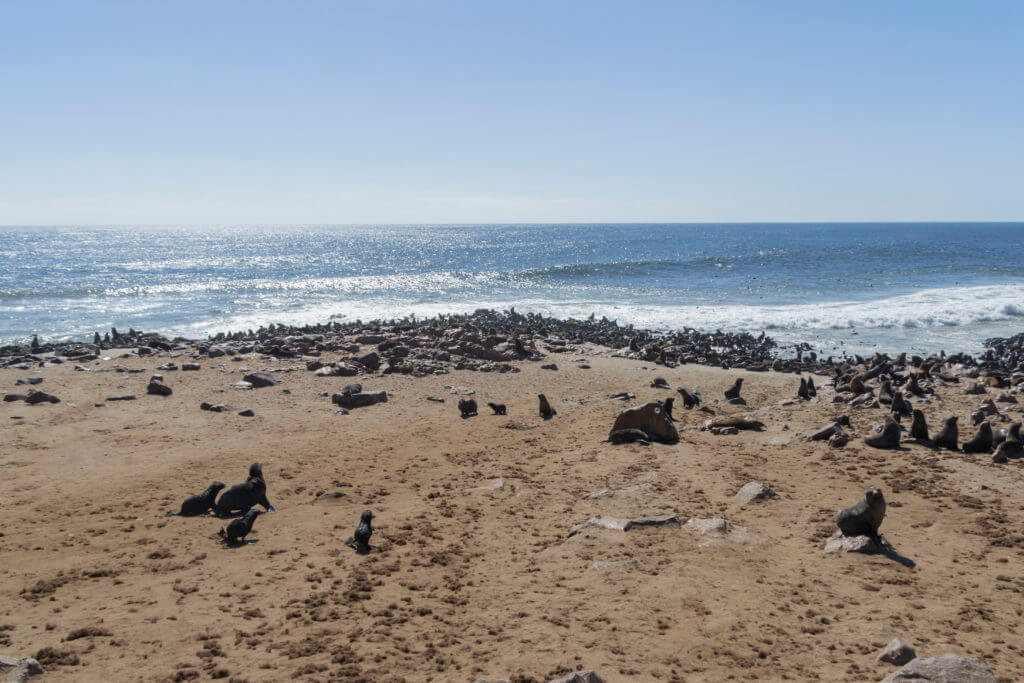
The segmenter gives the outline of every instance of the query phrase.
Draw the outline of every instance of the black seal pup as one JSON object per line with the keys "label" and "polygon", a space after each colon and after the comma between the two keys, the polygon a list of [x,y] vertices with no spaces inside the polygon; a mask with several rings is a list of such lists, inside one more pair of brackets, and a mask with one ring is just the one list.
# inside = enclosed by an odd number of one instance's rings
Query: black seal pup
{"label": "black seal pup", "polygon": [[460,413],[463,418],[469,417],[477,414],[477,405],[475,399],[460,399],[458,405]]}
{"label": "black seal pup", "polygon": [[221,482],[214,482],[202,493],[188,497],[182,504],[179,511],[168,511],[167,515],[193,516],[203,514],[214,508],[217,495],[226,485]]}
{"label": "black seal pup", "polygon": [[539,406],[539,413],[542,418],[547,419],[551,419],[557,413],[551,406],[544,394],[538,394]]}
{"label": "black seal pup", "polygon": [[845,536],[854,536],[865,535],[878,539],[878,530],[886,513],[886,504],[881,490],[876,486],[872,486],[867,489],[863,498],[854,505],[839,511],[835,518],[836,525]]}
{"label": "black seal pup", "polygon": [[650,445],[650,437],[642,430],[634,428],[628,428],[614,431],[610,433],[607,441],[613,444],[638,443],[645,445]]}
{"label": "black seal pup", "polygon": [[798,398],[809,400],[810,396],[806,380],[804,378],[800,378],[800,383],[797,394]]}
{"label": "black seal pup", "polygon": [[488,402],[488,406],[493,410],[494,415],[507,415],[507,409],[505,404],[497,404],[492,402]]}
{"label": "black seal pup", "polygon": [[274,506],[269,503],[266,494],[266,485],[262,472],[262,464],[258,462],[250,465],[249,477],[245,483],[235,485],[225,490],[216,503],[216,515],[225,516],[238,512],[245,513],[258,504],[263,506],[269,512],[276,512]]}
{"label": "black seal pup", "polygon": [[685,387],[678,387],[677,391],[681,396],[683,400],[684,409],[689,410],[700,405],[700,398],[697,392],[690,393]]}
{"label": "black seal pup", "polygon": [[360,554],[366,554],[374,547],[370,545],[370,539],[373,532],[372,525],[373,513],[369,510],[364,510],[361,515],[359,524],[352,538],[346,544],[355,549]]}
{"label": "black seal pup", "polygon": [[934,443],[934,447],[944,447],[950,450],[957,450],[958,446],[958,427],[957,422],[958,418],[954,415],[945,420],[943,428],[935,438]]}
{"label": "black seal pup", "polygon": [[962,448],[964,453],[976,453],[989,452],[993,446],[993,432],[991,425],[987,420],[980,423],[978,431],[974,438],[963,443]]}
{"label": "black seal pup", "polygon": [[255,520],[264,511],[256,510],[248,510],[243,517],[232,520],[226,527],[219,532],[228,544],[240,544],[251,531]]}
{"label": "black seal pup", "polygon": [[875,448],[884,449],[894,449],[898,448],[900,440],[900,427],[890,415],[886,415],[885,423],[877,433],[864,438],[866,444]]}
{"label": "black seal pup", "polygon": [[662,401],[662,406],[666,416],[670,421],[675,421],[672,413],[674,405],[674,397],[669,397]]}
{"label": "black seal pup", "polygon": [[743,378],[737,378],[733,386],[726,390],[724,393],[725,398],[731,403],[742,401],[740,394]]}
{"label": "black seal pup", "polygon": [[929,439],[928,430],[924,414],[920,409],[914,409],[911,427],[911,436],[915,439],[923,441],[928,441]]}

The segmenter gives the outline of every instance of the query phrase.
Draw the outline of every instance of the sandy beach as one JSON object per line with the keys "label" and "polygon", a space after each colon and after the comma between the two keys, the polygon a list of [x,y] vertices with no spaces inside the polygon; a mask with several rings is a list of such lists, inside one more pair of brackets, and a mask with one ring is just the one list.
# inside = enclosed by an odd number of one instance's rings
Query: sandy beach
{"label": "sandy beach", "polygon": [[[50,681],[153,680],[550,680],[584,668],[607,680],[880,680],[897,668],[875,657],[894,636],[912,645],[920,658],[952,653],[982,659],[1002,681],[1024,678],[1020,565],[1024,500],[1019,460],[995,465],[990,455],[936,450],[916,444],[880,451],[862,443],[887,410],[833,404],[828,377],[815,377],[820,393],[810,401],[795,401],[798,375],[681,365],[672,368],[612,355],[609,348],[570,345],[568,352],[513,364],[519,372],[319,377],[297,360],[258,355],[196,359],[202,370],[162,372],[172,396],[146,395],[146,382],[160,364],[194,360],[182,351],[146,356],[108,351],[79,372],[69,362],[56,367],[0,370],[0,391],[20,394],[19,378],[31,375],[61,403],[0,402],[0,652],[39,658]],[[611,444],[603,441],[622,408],[673,395],[678,385],[697,390],[716,415],[754,414],[765,429],[720,436],[698,428],[711,415],[675,405],[679,444]],[[228,548],[217,535],[227,520],[166,515],[214,481],[241,483],[251,463],[261,461],[274,514],[258,516],[248,544]],[[881,531],[895,551],[893,556],[822,552],[837,510],[856,502],[870,484],[881,487],[889,506]],[[974,435],[969,416],[983,398],[952,384],[915,403],[935,432],[947,415],[960,415],[961,439]],[[338,414],[329,396],[351,380],[388,394],[388,401]],[[594,517],[636,518],[674,513],[681,525],[571,531]],[[850,414],[850,444],[840,449],[806,437],[841,413]],[[374,511],[374,552],[362,556],[347,546],[364,508]],[[271,370],[279,385],[247,391],[230,387],[252,370]],[[743,504],[735,493],[751,480],[773,487],[776,498]],[[742,376],[746,408],[725,403],[722,391]],[[726,519],[725,532],[702,534],[688,519]],[[559,414],[546,422],[537,415],[537,393],[546,394]],[[462,420],[456,403],[470,391],[482,410]],[[1021,419],[1017,404],[998,404],[1008,421]],[[508,404],[508,416],[490,415],[488,400]],[[221,413],[199,410],[203,401],[233,406]],[[634,392],[632,401],[609,398],[617,392]],[[650,388],[662,376],[673,390]]]}

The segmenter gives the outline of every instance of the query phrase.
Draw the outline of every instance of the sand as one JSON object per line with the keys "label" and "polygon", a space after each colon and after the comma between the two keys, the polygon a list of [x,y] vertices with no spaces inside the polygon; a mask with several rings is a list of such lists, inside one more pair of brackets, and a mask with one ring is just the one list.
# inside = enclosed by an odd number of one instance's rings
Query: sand
{"label": "sand", "polygon": [[[996,466],[990,456],[936,451],[914,444],[899,451],[870,450],[860,439],[881,420],[882,410],[835,407],[822,377],[817,401],[781,406],[796,393],[797,376],[685,366],[672,369],[615,357],[569,354],[557,355],[558,372],[527,361],[516,374],[461,372],[422,378],[394,375],[358,378],[367,390],[388,390],[390,401],[341,415],[321,392],[337,392],[350,378],[318,378],[294,361],[203,359],[200,372],[164,372],[172,397],[146,396],[147,377],[167,356],[93,362],[94,372],[76,372],[71,364],[32,371],[0,369],[0,390],[16,393],[15,379],[38,374],[60,404],[0,403],[0,653],[41,657],[48,680],[350,680],[471,681],[477,678],[545,681],[578,669],[594,669],[607,680],[879,680],[895,668],[874,657],[896,635],[927,657],[952,653],[981,658],[1004,680],[1024,679],[1021,554],[1024,547],[1024,496],[1020,461]],[[715,401],[737,376],[745,376],[744,395],[767,429],[720,437],[696,428],[708,415],[676,406],[679,445],[611,445],[602,441],[621,408],[671,394],[648,386],[655,375],[696,390],[722,414],[741,410]],[[239,484],[253,461],[262,461],[274,513],[258,517],[249,544],[229,549],[216,536],[225,520],[165,516],[214,480]],[[882,531],[900,557],[822,553],[837,509],[854,503],[872,483],[881,487],[890,505]],[[934,432],[947,414],[960,414],[962,438],[973,433],[968,415],[981,400],[951,386],[923,408]],[[633,517],[675,513],[684,525],[584,531],[569,538],[569,530],[595,516]],[[849,412],[857,437],[843,450],[802,438],[840,412]],[[374,511],[376,552],[360,556],[345,545],[365,508]],[[247,391],[229,389],[243,369],[282,369],[279,386]],[[447,384],[474,389],[481,415],[462,420]],[[765,482],[779,494],[775,499],[743,505],[734,494],[749,481]],[[703,535],[684,524],[690,517],[728,519],[725,536]],[[536,415],[536,393],[546,393],[559,414],[548,422]],[[201,412],[201,401],[232,404],[232,413]],[[490,416],[489,399],[509,405],[508,417]],[[629,404],[607,397],[620,390],[637,393]],[[146,369],[142,374],[115,373],[114,365]],[[137,400],[94,404],[130,392]]]}

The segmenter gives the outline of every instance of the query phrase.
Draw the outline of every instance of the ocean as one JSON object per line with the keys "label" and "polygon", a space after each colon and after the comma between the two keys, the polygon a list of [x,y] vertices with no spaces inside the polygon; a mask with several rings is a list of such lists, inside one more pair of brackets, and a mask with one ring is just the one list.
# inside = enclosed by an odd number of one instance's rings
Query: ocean
{"label": "ocean", "polygon": [[86,340],[115,326],[193,337],[275,323],[299,324],[354,319],[371,320],[473,310],[488,307],[579,318],[597,315],[651,329],[763,330],[784,344],[806,341],[825,354],[885,352],[979,351],[985,338],[1024,332],[1024,223],[802,224],[601,224],[209,227],[0,227],[0,344],[27,341],[35,333],[44,341]]}

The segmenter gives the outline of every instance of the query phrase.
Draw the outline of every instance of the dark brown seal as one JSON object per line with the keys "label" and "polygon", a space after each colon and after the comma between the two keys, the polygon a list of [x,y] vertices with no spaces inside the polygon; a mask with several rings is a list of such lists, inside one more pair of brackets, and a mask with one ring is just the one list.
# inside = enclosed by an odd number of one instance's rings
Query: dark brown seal
{"label": "dark brown seal", "polygon": [[539,405],[539,415],[545,419],[549,419],[558,413],[554,410],[543,393],[538,395]]}
{"label": "dark brown seal", "polygon": [[216,506],[216,515],[221,516],[227,516],[238,512],[245,513],[257,504],[262,506],[269,512],[276,512],[274,506],[269,503],[266,494],[266,485],[262,472],[262,464],[258,462],[251,465],[249,471],[249,477],[245,483],[235,485],[225,490],[218,500]]}
{"label": "dark brown seal", "polygon": [[878,432],[867,437],[864,440],[866,444],[875,448],[884,449],[894,449],[898,448],[900,441],[900,430],[899,426],[891,416],[887,414],[884,424]]}
{"label": "dark brown seal", "polygon": [[966,453],[979,453],[991,451],[993,446],[993,431],[988,421],[984,421],[980,423],[976,436],[972,439],[964,442],[961,449]]}
{"label": "dark brown seal", "polygon": [[246,535],[251,532],[255,519],[264,512],[258,510],[248,510],[243,517],[232,520],[226,527],[219,532],[228,544],[237,544],[243,541]]}
{"label": "dark brown seal", "polygon": [[507,415],[507,408],[505,404],[497,404],[492,402],[488,402],[488,406],[493,410],[494,415]]}
{"label": "dark brown seal", "polygon": [[364,510],[361,515],[359,524],[352,538],[346,544],[355,549],[360,554],[367,554],[374,547],[370,545],[370,540],[373,532],[372,525],[373,513],[369,510]]}
{"label": "dark brown seal", "polygon": [[843,534],[847,536],[867,535],[877,539],[879,528],[886,513],[886,504],[881,490],[877,486],[872,486],[867,489],[863,498],[854,505],[839,511],[835,518],[836,525]]}
{"label": "dark brown seal", "polygon": [[472,416],[477,414],[477,405],[475,399],[460,399],[458,405],[461,415],[463,418]]}
{"label": "dark brown seal", "polygon": [[946,419],[943,428],[935,438],[934,443],[935,447],[943,447],[952,450],[957,450],[958,446],[958,427],[957,423],[958,419],[955,415]]}
{"label": "dark brown seal", "polygon": [[195,516],[205,513],[215,507],[217,494],[227,485],[220,482],[214,482],[202,493],[188,497],[182,504],[179,511],[168,511],[167,515]]}
{"label": "dark brown seal", "polygon": [[913,409],[913,418],[911,426],[911,436],[916,439],[925,441],[929,441],[928,430],[924,414],[920,409]]}
{"label": "dark brown seal", "polygon": [[730,402],[735,401],[740,399],[740,394],[743,378],[737,378],[733,386],[726,390],[724,393],[725,398]]}

